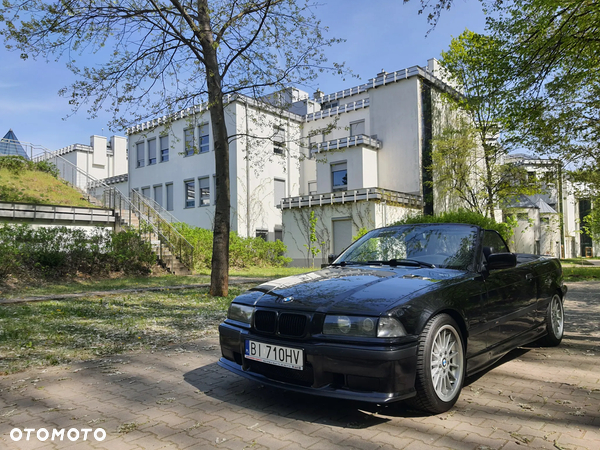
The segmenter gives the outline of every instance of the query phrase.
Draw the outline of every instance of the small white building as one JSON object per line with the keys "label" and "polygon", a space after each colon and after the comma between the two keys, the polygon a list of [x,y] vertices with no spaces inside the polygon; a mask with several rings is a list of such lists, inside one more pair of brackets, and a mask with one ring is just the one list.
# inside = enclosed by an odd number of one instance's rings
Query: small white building
{"label": "small white building", "polygon": [[127,154],[127,138],[120,136],[113,136],[108,139],[102,136],[92,135],[90,139],[90,145],[74,144],[52,152],[45,152],[33,158],[34,161],[48,161],[53,163],[59,171],[61,177],[73,185],[83,190],[87,190],[97,184],[93,180],[99,180],[119,188],[123,193],[127,194],[127,175],[128,171]]}

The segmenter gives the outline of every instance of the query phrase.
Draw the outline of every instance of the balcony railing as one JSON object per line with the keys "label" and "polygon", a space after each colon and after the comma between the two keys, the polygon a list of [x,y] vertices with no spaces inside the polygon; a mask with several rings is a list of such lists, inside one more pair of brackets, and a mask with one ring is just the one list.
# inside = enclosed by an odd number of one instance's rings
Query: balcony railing
{"label": "balcony railing", "polygon": [[332,150],[338,150],[343,148],[362,145],[374,149],[380,149],[382,145],[382,141],[370,137],[366,135],[356,135],[332,140],[325,142],[311,144],[311,153],[315,153],[324,152]]}
{"label": "balcony railing", "polygon": [[413,208],[421,208],[423,204],[421,195],[410,194],[378,188],[363,188],[361,189],[333,192],[322,194],[316,194],[285,198],[282,199],[279,206],[282,210],[285,209],[321,206],[333,204],[342,204],[363,201],[386,201]]}

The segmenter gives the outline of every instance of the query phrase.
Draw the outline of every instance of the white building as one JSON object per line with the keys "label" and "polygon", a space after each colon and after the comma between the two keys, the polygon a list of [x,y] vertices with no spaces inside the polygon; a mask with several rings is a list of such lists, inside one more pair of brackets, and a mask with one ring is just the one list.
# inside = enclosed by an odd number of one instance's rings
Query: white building
{"label": "white building", "polygon": [[96,179],[119,188],[123,193],[127,193],[127,175],[128,171],[127,156],[127,138],[120,136],[113,136],[109,139],[102,136],[92,135],[90,139],[90,145],[76,144],[65,147],[53,152],[45,152],[33,158],[34,161],[48,161],[53,163],[59,171],[61,177],[75,186],[83,190],[89,189],[91,183]]}
{"label": "white building", "polygon": [[[231,138],[230,151],[231,229],[243,236],[260,236],[268,240],[283,239],[281,212],[278,206],[282,198],[298,195],[300,182],[299,159],[300,155],[299,144],[303,116],[278,110],[244,97],[230,97],[225,110],[227,131]],[[196,226],[209,229],[213,228],[215,196],[215,165],[213,139],[209,112],[205,105],[183,111],[176,117],[165,117],[138,125],[127,130],[129,138],[129,187],[156,201],[181,221]],[[290,89],[288,102],[297,102],[304,93]]]}
{"label": "white building", "polygon": [[[271,96],[262,103],[240,96],[228,98],[225,112],[230,143],[231,226],[240,236],[260,236],[268,240],[282,239],[295,266],[326,263],[328,254],[339,254],[362,230],[388,225],[408,215],[423,212],[438,212],[461,206],[455,199],[440,198],[431,186],[431,151],[433,135],[456,118],[456,113],[445,108],[441,100],[442,92],[457,94],[452,86],[445,82],[437,61],[432,59],[425,68],[417,66],[390,73],[382,72],[364,84],[328,95],[317,91],[313,96],[294,88]],[[175,116],[160,118],[128,128],[129,187],[156,201],[183,223],[213,229],[215,193],[215,164],[210,119],[206,104],[182,111]],[[568,198],[557,210],[557,202],[548,197],[532,199],[522,211],[512,210],[518,217],[533,214],[539,226],[518,231],[522,242],[515,243],[517,251],[554,254],[560,250],[569,256],[577,245],[578,230],[571,218],[577,214]],[[560,232],[548,231],[557,229],[561,214],[569,220]],[[284,109],[268,106],[276,102],[286,105]]]}

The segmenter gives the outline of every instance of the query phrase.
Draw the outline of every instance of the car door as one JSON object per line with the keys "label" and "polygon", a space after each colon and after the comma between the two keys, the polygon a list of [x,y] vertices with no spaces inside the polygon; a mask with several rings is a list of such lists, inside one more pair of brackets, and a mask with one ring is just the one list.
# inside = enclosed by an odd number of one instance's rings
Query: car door
{"label": "car door", "polygon": [[[486,342],[490,348],[498,347],[520,333],[526,331],[531,325],[536,298],[534,281],[529,275],[529,270],[525,267],[518,266],[504,269],[492,270],[486,274],[485,281],[487,296],[483,310],[483,316],[487,326]],[[505,253],[509,251],[507,245],[499,234],[492,230],[484,230],[483,246],[484,262],[491,253]],[[502,352],[501,347],[497,351]]]}

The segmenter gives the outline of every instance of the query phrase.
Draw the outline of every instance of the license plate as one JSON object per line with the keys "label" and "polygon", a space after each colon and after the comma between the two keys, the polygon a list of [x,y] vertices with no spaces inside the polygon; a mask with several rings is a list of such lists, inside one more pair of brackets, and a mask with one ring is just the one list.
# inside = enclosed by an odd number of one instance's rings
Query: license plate
{"label": "license plate", "polygon": [[245,357],[252,360],[288,368],[299,370],[303,370],[303,350],[301,349],[292,348],[271,344],[267,344],[250,340],[245,340]]}

